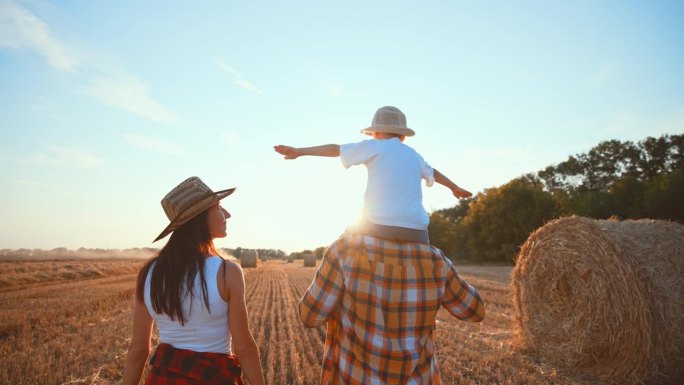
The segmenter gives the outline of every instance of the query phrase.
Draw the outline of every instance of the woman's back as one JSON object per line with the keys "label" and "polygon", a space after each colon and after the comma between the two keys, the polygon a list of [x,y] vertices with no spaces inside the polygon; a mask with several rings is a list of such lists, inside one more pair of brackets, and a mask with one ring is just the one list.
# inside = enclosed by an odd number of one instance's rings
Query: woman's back
{"label": "woman's back", "polygon": [[150,268],[146,279],[144,295],[145,304],[150,314],[154,319],[158,327],[160,335],[160,342],[169,344],[177,348],[203,352],[230,353],[231,349],[230,332],[228,322],[228,304],[220,296],[218,286],[217,275],[221,267],[223,259],[217,256],[213,256],[206,259],[204,265],[204,274],[206,281],[207,294],[209,302],[209,311],[206,307],[202,296],[200,276],[196,276],[194,282],[194,288],[181,299],[183,310],[186,320],[183,326],[178,319],[172,320],[168,315],[155,312],[151,305],[150,292],[151,275],[154,268],[154,263]]}

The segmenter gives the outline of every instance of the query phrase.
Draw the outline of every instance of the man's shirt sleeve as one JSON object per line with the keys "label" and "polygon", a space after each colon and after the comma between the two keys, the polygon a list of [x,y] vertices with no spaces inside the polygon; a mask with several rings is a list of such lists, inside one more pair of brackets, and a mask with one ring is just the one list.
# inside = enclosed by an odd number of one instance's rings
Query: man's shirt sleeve
{"label": "man's shirt sleeve", "polygon": [[300,317],[306,327],[316,327],[326,323],[329,318],[338,305],[343,289],[343,275],[338,259],[332,247],[327,250],[311,284],[300,301],[299,308]]}
{"label": "man's shirt sleeve", "polygon": [[477,289],[461,278],[460,277],[454,267],[449,260],[448,264],[449,270],[446,281],[444,294],[442,298],[442,306],[448,310],[451,315],[465,321],[478,322],[482,321],[485,316],[485,308],[484,303]]}

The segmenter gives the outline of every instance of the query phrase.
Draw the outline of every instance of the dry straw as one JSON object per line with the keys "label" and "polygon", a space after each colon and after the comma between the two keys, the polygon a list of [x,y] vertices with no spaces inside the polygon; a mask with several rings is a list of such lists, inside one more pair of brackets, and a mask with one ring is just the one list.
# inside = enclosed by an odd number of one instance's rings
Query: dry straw
{"label": "dry straw", "polygon": [[304,254],[303,257],[303,265],[306,267],[315,267],[316,265],[316,256],[312,254]]}
{"label": "dry straw", "polygon": [[537,354],[548,363],[564,367],[579,376],[593,378],[609,383],[625,384],[656,383],[684,383],[684,226],[671,222],[648,220],[627,221],[599,220],[577,217],[570,217],[552,221],[532,233],[521,249],[512,276],[515,305],[515,346]]}
{"label": "dry straw", "polygon": [[241,267],[246,268],[253,268],[257,267],[258,252],[255,250],[242,250],[240,257],[241,265]]}

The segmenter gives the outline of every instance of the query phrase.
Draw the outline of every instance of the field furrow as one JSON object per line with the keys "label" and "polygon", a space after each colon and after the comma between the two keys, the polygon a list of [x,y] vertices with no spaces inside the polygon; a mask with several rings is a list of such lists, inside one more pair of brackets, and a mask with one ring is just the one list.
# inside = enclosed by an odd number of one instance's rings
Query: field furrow
{"label": "field furrow", "polygon": [[71,381],[75,383],[92,383],[95,377],[108,383],[106,379],[120,378],[129,334],[131,309],[135,283],[135,274],[33,286],[25,290],[0,293],[2,325],[0,329],[0,354],[5,362],[0,370],[0,383],[23,385],[36,384],[60,384]]}
{"label": "field furrow", "polygon": [[[120,261],[121,267],[112,262],[89,261],[82,266],[76,261],[68,261],[66,267],[54,261],[37,264],[15,262],[8,268],[0,271],[0,279],[6,286],[0,286],[0,355],[4,359],[0,369],[0,384],[28,385],[33,384],[57,385],[64,384],[120,384],[129,339],[136,273],[130,266],[140,267],[140,261]],[[487,304],[487,316],[483,323],[469,323],[458,320],[442,309],[438,314],[436,329],[437,353],[442,371],[442,378],[446,384],[528,384],[587,385],[591,383],[571,378],[555,369],[543,366],[513,350],[511,344],[513,310],[509,267],[469,267],[461,270],[464,278],[478,288]],[[299,319],[298,302],[314,276],[315,268],[304,268],[300,262],[268,261],[255,268],[245,269],[246,297],[251,329],[259,348],[267,384],[275,385],[306,385],[319,383],[326,327],[305,328]],[[30,268],[42,272],[38,277],[30,277]],[[14,273],[23,274],[19,281],[8,276]],[[103,274],[92,275],[95,268]]]}

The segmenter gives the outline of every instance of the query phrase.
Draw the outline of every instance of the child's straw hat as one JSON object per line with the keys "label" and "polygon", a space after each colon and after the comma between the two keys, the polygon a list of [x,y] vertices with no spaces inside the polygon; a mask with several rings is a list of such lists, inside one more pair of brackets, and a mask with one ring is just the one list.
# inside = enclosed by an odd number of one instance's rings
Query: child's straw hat
{"label": "child's straw hat", "polygon": [[407,136],[412,136],[416,133],[411,129],[407,127],[405,115],[398,108],[391,106],[385,106],[377,110],[374,116],[371,126],[362,130],[360,132],[371,136],[373,132],[384,133],[389,133]]}
{"label": "child's straw hat", "polygon": [[170,223],[159,235],[153,242],[158,241],[187,222],[194,217],[234,192],[236,188],[227,189],[214,192],[198,177],[190,177],[181,183],[172,190],[161,200],[161,204],[166,214],[170,221]]}

